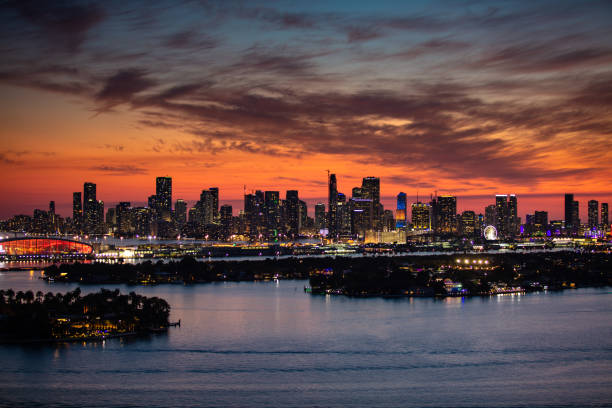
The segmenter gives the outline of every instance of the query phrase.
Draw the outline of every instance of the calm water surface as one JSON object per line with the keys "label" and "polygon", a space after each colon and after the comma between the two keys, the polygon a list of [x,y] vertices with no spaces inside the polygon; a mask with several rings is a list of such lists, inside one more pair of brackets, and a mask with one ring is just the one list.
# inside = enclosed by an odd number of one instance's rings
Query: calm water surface
{"label": "calm water surface", "polygon": [[[612,406],[612,289],[584,289],[556,293],[464,299],[361,299],[306,295],[303,290],[306,280],[250,283],[225,283],[189,286],[165,285],[151,287],[105,286],[166,298],[172,306],[171,320],[181,319],[183,327],[170,330],[168,334],[135,339],[114,339],[99,343],[40,346],[0,346],[0,406],[98,406],[102,407],[235,406],[267,406],[286,407],[317,406],[452,407],[560,406],[565,407]],[[48,284],[38,279],[38,272],[0,272],[0,289],[64,292],[77,286],[69,284]],[[83,292],[97,291],[101,286],[84,286]]]}

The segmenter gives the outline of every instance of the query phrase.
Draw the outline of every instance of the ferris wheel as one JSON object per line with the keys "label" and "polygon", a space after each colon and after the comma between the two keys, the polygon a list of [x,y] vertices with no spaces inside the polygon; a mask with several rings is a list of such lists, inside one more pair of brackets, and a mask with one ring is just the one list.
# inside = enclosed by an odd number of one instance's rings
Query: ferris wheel
{"label": "ferris wheel", "polygon": [[483,235],[484,235],[485,239],[490,240],[497,240],[498,238],[497,229],[492,225],[487,225],[489,226],[485,227]]}

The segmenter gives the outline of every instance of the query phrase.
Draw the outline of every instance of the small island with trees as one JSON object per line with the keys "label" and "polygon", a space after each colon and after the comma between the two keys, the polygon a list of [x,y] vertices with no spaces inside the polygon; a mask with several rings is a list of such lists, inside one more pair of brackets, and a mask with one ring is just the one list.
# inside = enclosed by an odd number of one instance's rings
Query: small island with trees
{"label": "small island with trees", "polygon": [[121,294],[119,290],[102,289],[96,293],[81,295],[81,289],[77,288],[64,294],[50,292],[46,293],[28,291],[15,293],[12,289],[0,290],[0,342],[9,343],[59,341],[95,340],[160,331],[165,331],[170,325],[169,320],[170,306],[164,299],[153,297],[146,297],[135,293]]}

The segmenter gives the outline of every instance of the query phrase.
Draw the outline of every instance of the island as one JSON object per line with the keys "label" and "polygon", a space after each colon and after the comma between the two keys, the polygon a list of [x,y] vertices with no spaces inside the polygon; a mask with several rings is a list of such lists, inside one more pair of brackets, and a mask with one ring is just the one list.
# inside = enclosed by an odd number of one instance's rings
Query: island
{"label": "island", "polygon": [[0,290],[0,342],[8,343],[15,342],[31,342],[93,340],[163,331],[169,327],[170,306],[164,299],[153,297],[146,297],[135,293],[121,294],[119,290],[102,289],[96,293],[81,295],[81,290],[78,288],[63,294],[50,292],[46,293],[27,291]]}
{"label": "island", "polygon": [[304,289],[313,294],[322,293],[355,296],[459,296],[499,294],[570,288],[606,286],[612,284],[612,254],[604,252],[572,251],[555,252],[495,253],[469,253],[396,256],[297,257],[280,259],[272,258],[254,261],[199,261],[191,257],[186,257],[179,261],[158,262],[154,263],[148,261],[137,264],[78,263],[53,265],[45,269],[43,278],[49,281],[103,284],[112,283],[142,284],[146,285],[168,283],[194,284],[222,281],[263,281],[279,279],[309,279],[309,286]]}

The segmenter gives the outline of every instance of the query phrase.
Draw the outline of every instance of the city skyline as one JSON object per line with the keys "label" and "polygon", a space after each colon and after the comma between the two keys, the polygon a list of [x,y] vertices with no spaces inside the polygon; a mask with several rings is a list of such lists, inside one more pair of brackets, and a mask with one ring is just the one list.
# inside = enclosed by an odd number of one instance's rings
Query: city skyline
{"label": "city skyline", "polygon": [[166,174],[174,178],[173,195],[194,203],[204,186],[219,185],[222,202],[238,206],[246,183],[248,190],[298,190],[311,209],[316,202],[327,202],[326,169],[337,173],[339,186],[357,186],[363,174],[382,178],[381,203],[392,209],[398,192],[406,192],[410,203],[418,191],[423,198],[434,192],[457,195],[459,211],[484,208],[495,194],[515,193],[520,197],[519,216],[545,209],[554,220],[563,218],[563,195],[571,191],[580,202],[580,219],[587,220],[587,201],[612,202],[612,151],[610,107],[612,50],[606,39],[612,35],[612,8],[605,2],[541,2],[534,4],[495,2],[458,3],[438,1],[401,3],[386,2],[262,3],[186,3],[173,8],[170,3],[57,3],[6,2],[0,8],[1,49],[5,58],[0,74],[0,171],[11,176],[0,181],[0,219],[46,207],[49,200],[55,200],[59,214],[69,215],[71,193],[86,180],[97,184],[99,198],[112,205],[122,201],[144,204],[153,191],[150,180]]}

